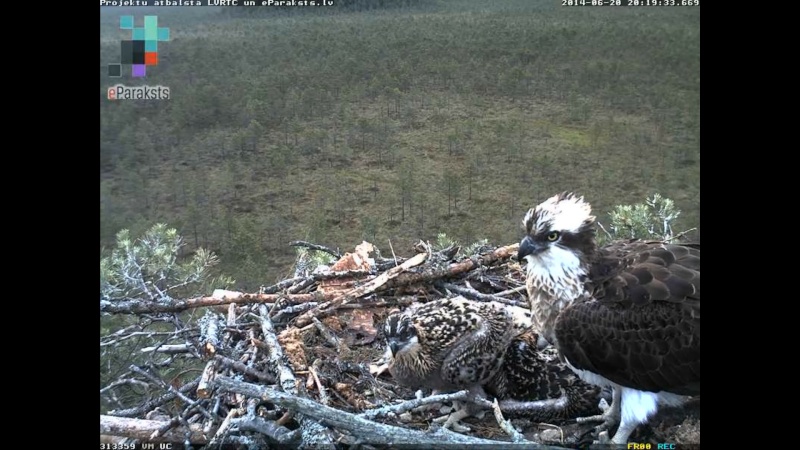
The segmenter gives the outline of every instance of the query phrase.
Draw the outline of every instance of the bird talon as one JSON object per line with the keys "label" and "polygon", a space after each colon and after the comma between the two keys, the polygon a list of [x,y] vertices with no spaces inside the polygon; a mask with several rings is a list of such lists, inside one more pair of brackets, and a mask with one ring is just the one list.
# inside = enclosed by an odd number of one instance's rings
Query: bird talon
{"label": "bird talon", "polygon": [[598,439],[593,441],[592,445],[606,445],[611,443],[607,431],[603,431],[598,434]]}
{"label": "bird talon", "polygon": [[467,433],[471,431],[471,428],[467,426],[460,423],[455,423],[451,426],[452,430],[460,433]]}
{"label": "bird talon", "polygon": [[433,422],[438,423],[443,423],[442,427],[446,429],[450,429],[457,432],[464,433],[472,430],[468,427],[460,423],[462,419],[470,415],[466,408],[455,410],[450,414],[433,419]]}
{"label": "bird talon", "polygon": [[575,418],[577,423],[582,423],[593,422],[598,421],[602,419],[602,416],[598,415],[594,416],[582,417]]}
{"label": "bird talon", "polygon": [[437,417],[432,419],[432,422],[437,423],[442,423],[447,421],[449,417],[449,415],[442,415],[444,416]]}
{"label": "bird talon", "polygon": [[440,410],[446,407],[441,403],[431,403],[433,404],[429,404],[423,405],[413,409],[412,411],[419,413],[424,413],[430,411]]}

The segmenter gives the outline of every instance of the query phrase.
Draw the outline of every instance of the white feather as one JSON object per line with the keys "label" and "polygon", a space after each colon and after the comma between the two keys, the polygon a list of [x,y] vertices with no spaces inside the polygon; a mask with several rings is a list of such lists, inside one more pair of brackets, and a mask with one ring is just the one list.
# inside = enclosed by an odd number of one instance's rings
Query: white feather
{"label": "white feather", "polygon": [[596,373],[585,370],[577,369],[565,358],[568,366],[584,381],[591,384],[602,387],[610,387],[621,390],[621,417],[622,423],[634,423],[638,424],[646,422],[651,416],[657,412],[659,405],[677,406],[682,404],[689,398],[687,397],[663,391],[655,392],[643,391],[619,385]]}
{"label": "white feather", "polygon": [[578,232],[583,225],[588,220],[595,220],[591,213],[591,206],[584,201],[583,197],[573,197],[559,200],[559,196],[554,196],[539,204],[536,208],[529,210],[524,219],[523,224],[528,223],[532,218],[534,211],[539,213],[539,221],[534,225],[537,232],[543,232],[548,224],[551,230],[566,232]]}
{"label": "white feather", "polygon": [[527,261],[527,278],[534,280],[534,285],[541,286],[549,286],[553,288],[556,298],[570,302],[583,293],[584,288],[578,281],[585,273],[580,260],[575,252],[563,248],[557,245],[551,245],[548,249],[536,255],[529,255],[525,257]]}
{"label": "white feather", "polygon": [[622,421],[626,423],[632,422],[637,423],[643,423],[647,421],[649,417],[657,411],[658,407],[658,394],[651,392],[641,391],[630,388],[621,387],[621,407]]}

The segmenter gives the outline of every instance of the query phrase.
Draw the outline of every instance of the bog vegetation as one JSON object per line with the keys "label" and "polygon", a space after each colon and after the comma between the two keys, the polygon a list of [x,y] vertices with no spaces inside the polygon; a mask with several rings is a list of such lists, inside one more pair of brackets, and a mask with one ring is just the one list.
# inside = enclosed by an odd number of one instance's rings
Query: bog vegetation
{"label": "bog vegetation", "polygon": [[527,208],[563,189],[585,194],[608,230],[615,205],[636,204],[658,192],[682,212],[673,225],[676,230],[696,228],[691,237],[699,240],[699,8],[567,8],[550,1],[417,1],[397,2],[336,2],[340,7],[307,10],[247,8],[158,10],[160,23],[171,28],[171,41],[159,46],[159,65],[148,74],[147,83],[170,86],[171,100],[155,102],[107,102],[105,89],[119,80],[106,78],[104,64],[119,61],[119,11],[101,10],[101,257],[111,254],[121,228],[139,237],[157,223],[166,223],[186,240],[175,256],[180,262],[202,247],[220,258],[216,269],[236,280],[235,288],[251,292],[290,275],[297,254],[287,243],[297,238],[346,249],[366,238],[385,254],[408,254],[411,244],[419,239],[435,241],[439,232],[466,244],[484,239],[497,245],[512,244],[521,236],[520,219]]}

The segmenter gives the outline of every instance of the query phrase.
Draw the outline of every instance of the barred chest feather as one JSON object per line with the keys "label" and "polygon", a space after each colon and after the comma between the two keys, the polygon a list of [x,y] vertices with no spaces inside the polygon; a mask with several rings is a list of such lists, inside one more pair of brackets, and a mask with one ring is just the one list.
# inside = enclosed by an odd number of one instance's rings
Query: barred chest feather
{"label": "barred chest feather", "polygon": [[552,255],[552,252],[547,252],[541,256],[528,256],[526,284],[531,308],[533,325],[544,337],[549,343],[554,343],[554,333],[555,323],[560,311],[572,304],[576,300],[585,296],[585,287],[583,281],[586,275],[586,271],[582,266],[580,260],[573,255]]}

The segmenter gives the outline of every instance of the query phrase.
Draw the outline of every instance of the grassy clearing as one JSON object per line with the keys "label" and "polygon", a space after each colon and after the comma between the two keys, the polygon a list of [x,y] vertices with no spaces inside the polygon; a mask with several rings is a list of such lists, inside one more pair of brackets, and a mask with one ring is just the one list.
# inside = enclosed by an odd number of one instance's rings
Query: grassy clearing
{"label": "grassy clearing", "polygon": [[[285,244],[292,239],[310,239],[346,249],[367,238],[388,254],[388,240],[402,254],[418,239],[432,240],[441,231],[464,242],[483,238],[500,245],[518,240],[520,219],[529,206],[563,189],[584,192],[604,221],[614,204],[639,202],[655,191],[673,199],[683,212],[676,229],[699,227],[699,8],[563,8],[549,2],[423,2],[417,8],[250,19],[211,16],[213,20],[182,19],[173,26],[173,41],[163,47],[163,58],[149,82],[171,86],[172,100],[157,104],[102,101],[111,79],[101,79],[101,246],[109,244],[118,228],[144,229],[159,220],[177,227],[190,243],[219,251],[225,269],[247,290],[282,277],[289,271],[294,252]],[[101,27],[101,63],[115,60],[114,30]]]}

